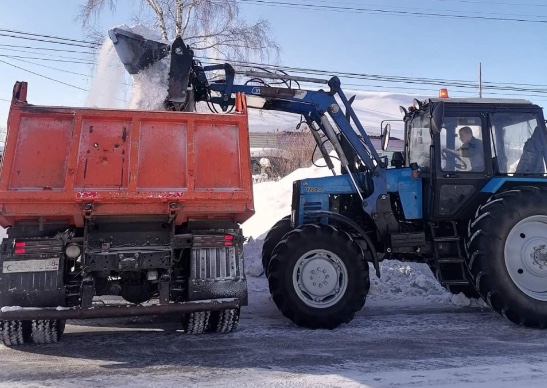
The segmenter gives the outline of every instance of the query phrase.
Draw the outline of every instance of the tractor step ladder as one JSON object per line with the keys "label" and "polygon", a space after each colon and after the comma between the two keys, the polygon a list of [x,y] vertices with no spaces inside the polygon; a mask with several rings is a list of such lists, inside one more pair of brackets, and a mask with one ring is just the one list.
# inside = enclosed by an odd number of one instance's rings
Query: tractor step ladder
{"label": "tractor step ladder", "polygon": [[462,253],[460,238],[458,234],[456,223],[453,221],[448,221],[441,224],[434,223],[430,223],[430,229],[433,242],[433,247],[434,255],[433,262],[437,272],[436,277],[443,286],[458,285],[465,285],[469,284],[466,276],[465,259]]}

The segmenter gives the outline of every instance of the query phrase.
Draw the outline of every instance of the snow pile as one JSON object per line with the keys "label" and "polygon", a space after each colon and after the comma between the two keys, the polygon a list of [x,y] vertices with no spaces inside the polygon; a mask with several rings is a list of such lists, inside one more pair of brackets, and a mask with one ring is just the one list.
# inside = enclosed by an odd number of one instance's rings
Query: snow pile
{"label": "snow pile", "polygon": [[[326,168],[313,166],[311,167],[298,169],[278,181],[273,181],[258,183],[253,186],[253,190],[255,210],[255,215],[242,225],[244,236],[256,239],[263,239],[271,227],[282,218],[290,214],[291,209],[292,187],[293,181],[306,178],[329,176],[333,174]],[[315,163],[320,166],[325,165],[324,160],[320,159]]]}
{"label": "snow pile", "polygon": [[447,292],[437,281],[426,264],[401,262],[396,260],[383,260],[380,265],[381,279],[376,278],[374,267],[370,266],[370,276],[371,286],[370,295],[383,296],[446,296]]}

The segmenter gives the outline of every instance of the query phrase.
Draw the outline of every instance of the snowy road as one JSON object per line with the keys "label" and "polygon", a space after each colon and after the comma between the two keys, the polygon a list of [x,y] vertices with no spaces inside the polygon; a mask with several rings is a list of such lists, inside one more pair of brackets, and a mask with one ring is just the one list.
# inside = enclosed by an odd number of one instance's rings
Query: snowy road
{"label": "snowy road", "polygon": [[490,387],[545,386],[547,362],[547,340],[545,332],[518,327],[485,308],[475,307],[458,307],[452,304],[435,303],[428,299],[417,297],[387,299],[373,295],[352,323],[333,331],[313,331],[297,328],[279,314],[268,294],[266,280],[262,278],[250,278],[251,305],[245,309],[237,332],[227,335],[186,336],[176,332],[179,323],[174,318],[152,318],[82,321],[70,323],[61,342],[56,344],[12,348],[0,347],[0,386],[144,386],[272,386],[289,387],[312,386],[338,387],[367,386],[374,387],[397,386],[405,387],[472,386]]}

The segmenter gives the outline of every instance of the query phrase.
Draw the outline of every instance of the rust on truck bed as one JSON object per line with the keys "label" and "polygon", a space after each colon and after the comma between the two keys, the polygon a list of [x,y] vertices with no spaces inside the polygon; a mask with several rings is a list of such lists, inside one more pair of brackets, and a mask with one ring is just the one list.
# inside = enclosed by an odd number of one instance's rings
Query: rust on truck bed
{"label": "rust on truck bed", "polygon": [[239,105],[241,109],[234,114],[213,114],[37,106],[26,103],[27,83],[17,82],[14,88],[8,121],[7,139],[0,175],[0,225],[6,227],[24,220],[63,220],[79,227],[83,226],[85,216],[164,215],[175,217],[175,224],[181,224],[191,218],[227,218],[237,222],[245,221],[254,214],[247,111],[241,95]]}

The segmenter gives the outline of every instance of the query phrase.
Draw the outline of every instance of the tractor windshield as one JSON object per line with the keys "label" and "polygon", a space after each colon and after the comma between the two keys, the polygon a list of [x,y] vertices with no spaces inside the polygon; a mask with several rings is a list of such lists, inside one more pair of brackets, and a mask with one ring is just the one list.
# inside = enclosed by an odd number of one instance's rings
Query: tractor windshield
{"label": "tractor windshield", "polygon": [[431,143],[430,124],[430,120],[426,112],[422,112],[421,114],[417,115],[409,122],[407,122],[406,129],[407,132],[405,137],[407,140],[406,150],[408,157],[407,156],[408,163],[417,163],[423,170],[427,171],[430,167],[430,149]]}
{"label": "tractor windshield", "polygon": [[538,124],[538,117],[533,113],[525,113],[506,112],[502,113],[491,113],[490,119],[493,143],[492,155],[497,165],[499,173],[514,174],[543,174],[545,171],[544,152],[545,148],[545,137],[543,125]]}

